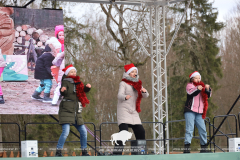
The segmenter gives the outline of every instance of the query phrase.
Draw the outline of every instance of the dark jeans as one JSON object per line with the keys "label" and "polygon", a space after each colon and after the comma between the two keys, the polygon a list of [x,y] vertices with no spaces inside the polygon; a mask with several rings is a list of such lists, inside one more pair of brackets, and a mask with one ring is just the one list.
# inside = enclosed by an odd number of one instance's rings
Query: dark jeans
{"label": "dark jeans", "polygon": [[[119,126],[119,132],[123,130],[127,130],[127,132],[129,127],[132,128],[133,131],[136,138],[136,140],[144,140],[145,138],[145,131],[142,125],[134,125],[122,123]],[[122,141],[118,141],[116,142],[120,145],[117,145],[115,144],[114,150],[116,150],[118,151],[114,151],[113,154],[116,155],[122,155],[122,152],[124,147]]]}

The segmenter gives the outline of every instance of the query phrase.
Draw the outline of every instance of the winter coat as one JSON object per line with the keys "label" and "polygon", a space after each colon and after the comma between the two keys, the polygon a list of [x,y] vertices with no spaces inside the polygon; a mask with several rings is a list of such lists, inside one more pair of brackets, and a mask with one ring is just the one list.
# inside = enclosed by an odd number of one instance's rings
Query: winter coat
{"label": "winter coat", "polygon": [[[184,110],[184,114],[186,112],[194,112],[202,114],[203,112],[204,105],[201,91],[200,89],[199,91],[196,85],[195,87],[193,83],[188,83],[186,87],[187,96],[187,100],[185,104]],[[207,92],[208,98],[210,98],[212,94],[211,87],[208,92],[207,90],[205,90],[206,94]]]}
{"label": "winter coat", "polygon": [[34,78],[37,79],[53,79],[52,74],[51,76],[51,71],[52,61],[53,61],[55,57],[52,54],[48,52],[47,52],[43,54],[37,59],[35,69]]}
{"label": "winter coat", "polygon": [[[63,92],[62,93],[60,88],[60,92],[63,97],[63,99],[61,102],[59,106],[59,113],[58,111],[59,119],[59,124],[67,124],[65,123],[71,124],[75,124],[75,121],[77,121],[77,125],[83,125],[84,123],[81,112],[79,113],[78,111],[79,105],[78,101],[79,102],[78,98],[76,94],[75,88],[75,84],[72,78],[66,78],[66,75],[63,75],[62,80],[62,87],[66,87],[68,89]],[[84,92],[89,92],[90,90],[91,89],[85,86],[84,88]]]}
{"label": "winter coat", "polygon": [[[117,112],[117,117],[118,125],[122,124],[120,123],[133,124],[131,125],[141,124],[141,120],[140,119],[139,114],[136,110],[136,102],[138,95],[138,93],[132,86],[128,84],[123,81],[121,81],[119,85],[118,97]],[[142,93],[143,98],[147,98],[149,95],[149,93],[147,91],[146,93]],[[130,75],[126,74],[125,72],[123,75],[123,78],[125,78]],[[125,97],[128,95],[132,96],[127,100],[125,100]]]}

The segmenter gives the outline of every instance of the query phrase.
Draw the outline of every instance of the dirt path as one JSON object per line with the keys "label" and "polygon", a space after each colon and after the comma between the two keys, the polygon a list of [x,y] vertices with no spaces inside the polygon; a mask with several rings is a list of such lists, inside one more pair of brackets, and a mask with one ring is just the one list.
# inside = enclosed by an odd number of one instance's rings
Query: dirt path
{"label": "dirt path", "polygon": [[[29,71],[29,77],[28,81],[22,82],[0,82],[3,92],[5,103],[6,104],[0,104],[0,114],[58,114],[58,106],[52,106],[51,103],[45,103],[35,100],[31,99],[31,96],[36,88],[40,85],[40,81],[33,78],[33,72]],[[56,81],[52,79],[53,83],[50,96],[52,99],[54,92],[54,90],[57,85]],[[42,98],[43,96],[43,92],[41,96]],[[59,100],[58,105],[60,102]]]}

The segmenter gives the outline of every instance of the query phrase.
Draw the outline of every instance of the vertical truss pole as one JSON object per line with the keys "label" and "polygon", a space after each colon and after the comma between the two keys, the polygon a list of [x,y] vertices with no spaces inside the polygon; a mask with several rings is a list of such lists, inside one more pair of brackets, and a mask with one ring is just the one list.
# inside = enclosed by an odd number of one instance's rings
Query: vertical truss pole
{"label": "vertical truss pole", "polygon": [[[166,119],[165,117],[166,121],[164,122],[168,122],[168,101],[167,84],[167,70],[166,55],[167,57],[166,50],[166,31],[165,33],[166,26],[165,28],[166,24],[165,22],[166,18],[166,6],[163,6],[163,28],[162,26],[163,30],[163,41],[164,47],[163,45],[164,51],[163,57],[164,59],[164,84],[165,90],[164,88],[165,92],[165,113]],[[169,139],[169,130],[168,123],[166,123],[166,129],[165,127],[166,137],[164,138]],[[169,154],[169,140],[166,140],[167,154]]]}
{"label": "vertical truss pole", "polygon": [[[150,6],[150,32],[151,54],[152,82],[152,98],[153,118],[153,122],[162,122],[168,121],[168,116],[167,89],[166,56],[166,50],[165,27],[165,6],[157,5],[153,5],[155,6]],[[168,125],[166,125],[166,130],[164,131],[162,124],[154,124],[153,127],[153,137],[162,140],[164,139],[163,135],[166,131],[166,138],[169,138]],[[169,144],[166,140],[166,144],[162,141],[154,141],[154,149],[155,153],[160,154],[164,154],[164,145],[168,145],[167,146],[167,153],[169,153]]]}
{"label": "vertical truss pole", "polygon": [[[155,112],[155,106],[154,102],[155,98],[154,93],[155,93],[154,82],[155,84],[154,79],[154,75],[155,77],[154,72],[154,65],[153,60],[154,62],[154,56],[156,55],[153,55],[153,44],[152,39],[153,41],[153,37],[152,30],[153,32],[152,26],[153,22],[152,18],[153,14],[152,7],[150,7],[150,33],[149,32],[150,36],[150,44],[151,48],[150,46],[151,62],[151,69],[152,73],[151,71],[152,83],[152,109],[153,115]],[[156,139],[155,128],[155,123],[153,123],[153,139]],[[156,153],[156,141],[154,141],[154,153]],[[153,122],[155,122],[155,116],[154,114],[153,117]]]}

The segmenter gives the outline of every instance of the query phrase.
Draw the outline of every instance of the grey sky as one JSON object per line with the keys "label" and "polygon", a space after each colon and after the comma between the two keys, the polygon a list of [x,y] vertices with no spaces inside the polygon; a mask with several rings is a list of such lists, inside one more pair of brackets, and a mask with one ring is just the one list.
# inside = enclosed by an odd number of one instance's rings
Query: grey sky
{"label": "grey sky", "polygon": [[[219,10],[218,21],[225,21],[225,20],[226,15],[228,15],[235,5],[237,0],[210,0],[210,2],[214,2],[213,5],[213,7],[217,8],[218,12]],[[99,9],[99,5],[98,4],[94,4],[90,3],[90,4],[83,3],[79,5],[74,6],[76,7],[71,7],[72,14],[75,15],[76,19],[77,17],[81,17],[82,14],[86,13],[86,11],[93,13],[95,9],[95,11]],[[96,14],[98,14],[97,12]]]}
{"label": "grey sky", "polygon": [[236,0],[211,0],[212,2],[215,1],[213,4],[213,7],[217,8],[219,12],[218,19],[218,21],[225,21],[225,18],[230,12],[234,7],[236,4]]}

